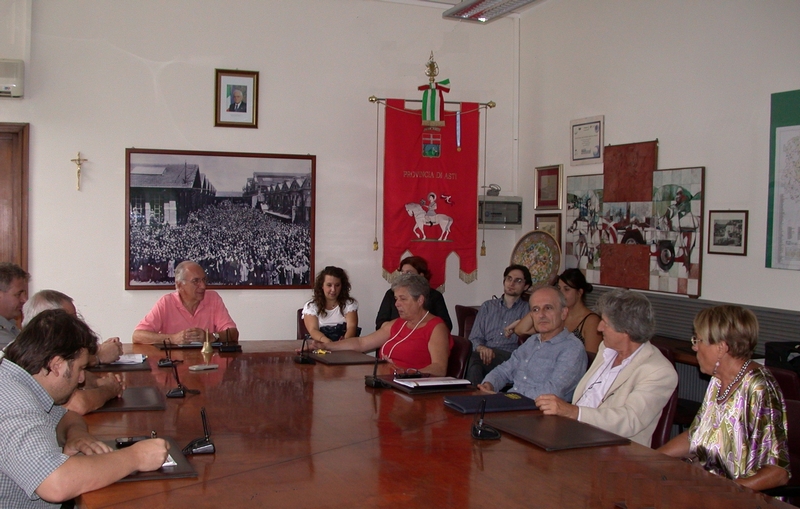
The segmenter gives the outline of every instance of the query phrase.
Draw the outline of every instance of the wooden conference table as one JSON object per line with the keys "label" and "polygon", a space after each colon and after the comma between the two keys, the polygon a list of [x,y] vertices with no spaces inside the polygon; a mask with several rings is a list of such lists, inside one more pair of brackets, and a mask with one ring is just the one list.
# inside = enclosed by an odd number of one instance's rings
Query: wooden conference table
{"label": "wooden conference table", "polygon": [[[174,352],[172,357],[186,360],[179,369],[182,384],[202,394],[167,400],[166,411],[96,413],[86,416],[92,434],[105,439],[156,432],[163,437],[171,437],[182,446],[203,434],[199,409],[205,405],[216,454],[188,458],[200,477],[189,479],[119,483],[81,496],[77,507],[94,508],[268,507],[321,508],[387,507],[392,509],[494,507],[503,509],[537,507],[579,508],[592,507],[756,508],[790,506],[637,444],[548,452],[505,434],[500,441],[474,441],[469,434],[473,419],[444,408],[442,395],[409,396],[390,389],[372,389],[364,386],[363,376],[372,372],[372,365],[337,366],[293,364],[292,356],[300,341],[243,341],[244,354],[214,354],[217,371],[189,372],[188,366],[203,362],[199,350]],[[151,346],[127,345],[126,350],[148,354],[151,370],[124,374],[129,386],[151,385],[165,392],[175,385],[170,369],[155,367],[163,353]]]}

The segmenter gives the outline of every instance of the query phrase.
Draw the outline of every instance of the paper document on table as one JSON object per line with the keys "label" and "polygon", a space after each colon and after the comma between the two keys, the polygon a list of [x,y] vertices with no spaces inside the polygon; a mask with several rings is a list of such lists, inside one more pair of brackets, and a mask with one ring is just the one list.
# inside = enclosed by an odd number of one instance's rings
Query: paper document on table
{"label": "paper document on table", "polygon": [[448,386],[453,386],[470,385],[470,381],[465,379],[458,379],[451,377],[428,377],[426,378],[421,378],[409,379],[395,378],[393,381],[398,384],[408,387],[413,388]]}
{"label": "paper document on table", "polygon": [[177,462],[173,459],[171,455],[168,455],[166,461],[162,464],[162,468],[165,467],[177,466]]}
{"label": "paper document on table", "polygon": [[143,354],[122,354],[118,360],[112,363],[116,365],[139,364],[143,363],[146,360],[147,356]]}

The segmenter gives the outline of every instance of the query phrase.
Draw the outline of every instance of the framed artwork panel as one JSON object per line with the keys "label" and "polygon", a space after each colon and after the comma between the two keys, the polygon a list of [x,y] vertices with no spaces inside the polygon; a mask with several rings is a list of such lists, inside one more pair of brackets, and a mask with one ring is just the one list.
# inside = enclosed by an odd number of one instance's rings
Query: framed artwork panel
{"label": "framed artwork panel", "polygon": [[546,232],[553,236],[560,247],[562,246],[561,231],[561,213],[554,213],[552,214],[537,214],[533,217],[535,222],[534,229]]}
{"label": "framed artwork panel", "polygon": [[562,205],[562,193],[563,165],[552,165],[550,166],[537,167],[535,170],[536,185],[535,198],[535,210],[560,210]]}
{"label": "framed artwork panel", "polygon": [[710,254],[720,254],[746,256],[747,252],[748,220],[748,211],[744,210],[738,211],[727,211],[718,210],[714,211],[709,211],[709,226],[708,245],[707,252]]}
{"label": "framed artwork panel", "polygon": [[205,269],[209,288],[260,289],[309,289],[313,287],[314,263],[315,155],[297,155],[139,149],[126,149],[126,233],[125,290],[174,287],[174,269],[181,261],[193,260]]}

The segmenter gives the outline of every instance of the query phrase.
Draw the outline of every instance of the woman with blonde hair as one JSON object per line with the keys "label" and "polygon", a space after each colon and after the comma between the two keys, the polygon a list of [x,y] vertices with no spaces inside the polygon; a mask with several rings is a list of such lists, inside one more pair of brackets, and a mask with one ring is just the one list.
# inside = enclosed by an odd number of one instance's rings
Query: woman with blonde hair
{"label": "woman with blonde hair", "polygon": [[660,448],[660,452],[697,464],[708,471],[731,479],[737,483],[755,490],[762,490],[783,485],[789,480],[789,457],[787,441],[787,422],[783,395],[776,381],[765,367],[750,360],[758,339],[758,320],[751,311],[738,306],[727,305],[703,309],[694,320],[695,335],[691,338],[700,370],[711,377],[702,405],[689,430],[679,435]]}

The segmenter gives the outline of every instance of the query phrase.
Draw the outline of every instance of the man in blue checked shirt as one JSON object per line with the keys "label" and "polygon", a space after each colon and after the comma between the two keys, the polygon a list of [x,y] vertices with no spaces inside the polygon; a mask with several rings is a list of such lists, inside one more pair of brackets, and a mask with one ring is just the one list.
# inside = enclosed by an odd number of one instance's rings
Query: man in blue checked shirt
{"label": "man in blue checked shirt", "polygon": [[535,400],[540,394],[555,394],[562,399],[570,400],[577,384],[586,371],[587,357],[582,343],[572,333],[565,329],[564,322],[568,313],[564,296],[557,288],[548,286],[539,289],[532,294],[530,301],[530,310],[537,333],[529,338],[525,343],[512,353],[510,359],[491,371],[478,387],[482,391],[492,393],[503,388],[508,383],[514,383],[509,392],[515,392]]}
{"label": "man in blue checked shirt", "polygon": [[511,354],[518,346],[518,339],[515,334],[505,335],[505,329],[525,316],[529,309],[528,303],[522,297],[532,284],[532,279],[528,268],[521,265],[511,265],[505,269],[503,282],[504,292],[500,298],[493,298],[483,303],[477,315],[469,338],[473,345],[473,351],[468,365],[466,378],[476,385],[482,382],[486,374],[510,358]]}
{"label": "man in blue checked shirt", "polygon": [[114,451],[107,445],[90,435],[82,417],[62,407],[84,378],[84,371],[91,355],[97,352],[97,337],[83,321],[60,309],[44,311],[35,317],[6,349],[6,357],[0,362],[0,508],[60,508],[62,503],[86,492],[107,486],[135,471],[152,471],[161,467],[168,454],[167,443],[161,439],[143,440],[127,448]]}

